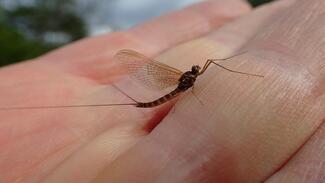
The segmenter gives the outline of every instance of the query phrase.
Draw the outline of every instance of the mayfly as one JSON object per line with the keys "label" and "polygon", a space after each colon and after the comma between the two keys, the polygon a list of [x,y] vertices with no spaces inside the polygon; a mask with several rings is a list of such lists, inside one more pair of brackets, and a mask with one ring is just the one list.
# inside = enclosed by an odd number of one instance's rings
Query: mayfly
{"label": "mayfly", "polygon": [[[203,74],[208,68],[212,64],[217,66],[230,72],[252,76],[259,77],[265,77],[257,74],[252,74],[234,70],[228,68],[219,64],[215,61],[224,61],[237,56],[243,54],[244,52],[225,58],[221,59],[208,59],[202,68],[198,65],[193,65],[190,71],[184,72],[172,67],[149,58],[135,51],[131,50],[124,49],[117,52],[114,58],[121,66],[127,70],[130,75],[134,77],[144,85],[151,88],[156,89],[162,90],[172,86],[176,86],[176,88],[167,94],[153,101],[149,102],[140,102],[128,96],[128,97],[134,101],[134,103],[117,104],[99,104],[77,105],[53,106],[22,107],[16,107],[0,108],[0,110],[8,110],[31,109],[58,108],[86,107],[114,106],[131,105],[140,108],[149,108],[157,106],[162,104],[176,97],[180,94],[184,92],[193,87],[197,77]],[[127,95],[123,91],[119,90],[124,94]]]}

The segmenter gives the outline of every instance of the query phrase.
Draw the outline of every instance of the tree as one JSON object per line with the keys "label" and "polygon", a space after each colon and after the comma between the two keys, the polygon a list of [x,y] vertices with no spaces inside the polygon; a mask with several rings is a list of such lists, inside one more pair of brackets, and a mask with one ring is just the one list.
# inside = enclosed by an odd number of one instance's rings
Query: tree
{"label": "tree", "polygon": [[[84,22],[74,11],[74,0],[35,0],[35,4],[32,6],[25,6],[21,5],[11,10],[5,10],[0,7],[0,65],[4,65],[36,57],[50,50],[72,41],[78,40],[86,35],[86,30]],[[66,38],[58,42],[54,42],[48,39],[49,35]],[[54,39],[55,41],[60,39]]]}
{"label": "tree", "polygon": [[74,1],[72,0],[36,0],[34,6],[21,6],[9,12],[8,16],[11,23],[14,27],[20,28],[24,28],[26,34],[32,38],[42,42],[46,42],[45,38],[47,33],[51,32],[58,33],[62,33],[66,35],[68,39],[67,42],[73,41],[81,38],[86,35],[86,31],[84,23],[82,19],[78,16],[76,14],[73,9]]}
{"label": "tree", "polygon": [[249,0],[249,2],[253,5],[251,6],[255,6],[253,7],[266,3],[273,1],[274,0]]}
{"label": "tree", "polygon": [[0,66],[1,66],[13,63],[19,61],[29,59],[37,56],[45,52],[49,51],[52,47],[41,43],[36,41],[27,40],[23,35],[14,29],[6,25],[2,22],[0,22],[0,43],[1,41],[0,48]]}

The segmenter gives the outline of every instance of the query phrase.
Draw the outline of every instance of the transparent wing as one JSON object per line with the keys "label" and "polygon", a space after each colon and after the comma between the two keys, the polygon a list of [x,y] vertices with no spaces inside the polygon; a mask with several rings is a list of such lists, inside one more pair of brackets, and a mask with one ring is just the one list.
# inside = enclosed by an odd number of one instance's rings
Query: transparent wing
{"label": "transparent wing", "polygon": [[131,50],[121,50],[115,55],[114,59],[117,63],[121,65],[121,67],[126,69],[126,70],[131,76],[135,78],[148,88],[157,90],[161,90],[174,85],[178,85],[178,81],[182,74],[183,73],[179,70],[162,63],[153,60],[135,51]]}

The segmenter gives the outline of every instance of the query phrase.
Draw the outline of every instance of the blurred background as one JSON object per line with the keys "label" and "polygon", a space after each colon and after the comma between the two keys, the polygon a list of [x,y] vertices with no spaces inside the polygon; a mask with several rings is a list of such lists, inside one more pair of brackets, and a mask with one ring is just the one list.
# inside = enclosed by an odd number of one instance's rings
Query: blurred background
{"label": "blurred background", "polygon": [[[87,36],[93,36],[128,28],[134,25],[173,10],[178,9],[203,0],[136,0],[136,4],[134,0],[95,0],[91,1],[85,0],[0,0],[0,66],[6,65],[33,58],[43,54],[51,50],[71,42]],[[273,0],[248,0],[254,7]]]}

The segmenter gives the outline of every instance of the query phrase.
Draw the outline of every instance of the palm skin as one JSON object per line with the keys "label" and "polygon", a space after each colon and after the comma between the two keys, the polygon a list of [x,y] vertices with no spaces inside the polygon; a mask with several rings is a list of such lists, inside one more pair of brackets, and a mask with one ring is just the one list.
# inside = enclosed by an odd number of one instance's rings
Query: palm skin
{"label": "palm skin", "polygon": [[[0,111],[0,180],[4,182],[199,182],[313,182],[324,180],[325,171],[324,162],[324,101],[324,45],[319,38],[325,33],[321,23],[325,17],[320,16],[324,10],[316,3],[323,3],[317,0],[309,1],[281,1],[252,11],[242,0],[205,2],[167,15],[126,31],[83,40],[28,62],[0,69],[1,90],[1,106],[26,106],[113,103],[128,101],[127,97],[114,88],[112,84],[121,80],[119,71],[114,69],[112,62],[113,55],[120,49],[133,49],[186,72],[193,65],[198,64],[202,65],[208,58],[225,58],[240,49],[249,51],[247,53],[223,63],[229,68],[264,75],[262,79],[230,73],[219,68],[210,67],[196,82],[195,93],[205,105],[203,105],[189,92],[184,94],[176,103],[176,111],[168,113],[173,102],[153,109],[140,109],[133,106],[6,111]],[[144,91],[139,96],[145,97],[151,93]],[[303,23],[301,17],[309,17]]]}

